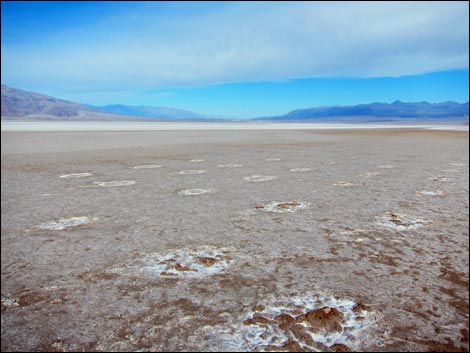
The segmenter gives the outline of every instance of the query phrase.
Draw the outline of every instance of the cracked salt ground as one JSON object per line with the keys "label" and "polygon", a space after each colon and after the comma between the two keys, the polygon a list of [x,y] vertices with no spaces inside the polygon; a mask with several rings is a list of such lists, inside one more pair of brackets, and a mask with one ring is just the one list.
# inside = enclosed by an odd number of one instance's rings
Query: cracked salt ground
{"label": "cracked salt ground", "polygon": [[384,215],[376,218],[378,225],[386,228],[398,231],[402,231],[413,230],[422,227],[431,222],[425,220],[409,217],[408,215],[399,213],[392,212],[388,212]]}
{"label": "cracked salt ground", "polygon": [[223,168],[236,168],[241,167],[244,165],[240,164],[218,164],[218,167]]}
{"label": "cracked salt ground", "polygon": [[293,168],[288,170],[291,170],[289,171],[296,172],[300,172],[311,171],[311,168]]}
{"label": "cracked salt ground", "polygon": [[189,175],[200,174],[208,172],[205,170],[182,170],[184,171],[180,171],[176,174]]}
{"label": "cracked salt ground", "polygon": [[161,168],[162,166],[163,165],[153,164],[148,164],[146,165],[138,165],[131,168],[134,169],[148,169]]}
{"label": "cracked salt ground", "polygon": [[92,176],[95,174],[86,172],[87,173],[77,173],[61,175],[60,178],[80,178],[85,177]]}
{"label": "cracked salt ground", "polygon": [[184,189],[186,190],[182,190],[178,191],[178,194],[184,196],[191,196],[200,195],[208,193],[214,193],[217,191],[210,189]]}
{"label": "cracked salt ground", "polygon": [[280,300],[271,305],[256,305],[243,323],[233,327],[233,332],[229,332],[226,328],[217,333],[218,338],[244,351],[341,351],[360,350],[362,342],[371,343],[370,329],[377,319],[377,314],[371,310],[369,306],[356,303],[348,299],[340,299],[330,296],[316,296],[309,297],[295,297],[284,300]]}
{"label": "cracked salt ground", "polygon": [[218,248],[211,246],[206,246],[194,249],[182,249],[174,250],[164,255],[158,254],[152,254],[147,256],[143,270],[152,272],[164,277],[199,277],[206,276],[221,272],[228,268],[233,260],[229,254],[230,248]]}
{"label": "cracked salt ground", "polygon": [[93,183],[97,186],[104,187],[110,187],[127,186],[136,184],[136,181],[109,181],[107,182],[95,182]]}
{"label": "cracked salt ground", "polygon": [[268,204],[264,205],[255,206],[255,208],[266,212],[284,213],[285,212],[294,212],[300,209],[304,209],[310,206],[310,204],[308,203],[299,202],[295,201],[288,201],[286,202],[272,202]]}
{"label": "cracked salt ground", "polygon": [[277,179],[277,176],[272,176],[254,175],[250,175],[252,176],[243,177],[244,180],[247,181],[257,182],[275,180],[273,179]]}
{"label": "cracked salt ground", "polygon": [[62,230],[67,228],[80,226],[83,225],[88,224],[92,221],[96,221],[96,218],[91,219],[85,216],[80,216],[82,217],[73,217],[66,219],[61,219],[58,221],[52,221],[46,222],[38,226],[39,229],[50,230]]}

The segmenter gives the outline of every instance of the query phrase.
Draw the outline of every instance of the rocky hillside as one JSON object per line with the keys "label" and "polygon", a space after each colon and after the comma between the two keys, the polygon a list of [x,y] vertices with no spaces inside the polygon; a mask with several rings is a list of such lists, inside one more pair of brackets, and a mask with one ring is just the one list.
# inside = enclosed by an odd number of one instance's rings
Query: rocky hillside
{"label": "rocky hillside", "polygon": [[93,112],[94,110],[78,103],[59,99],[45,95],[21,90],[2,85],[1,88],[1,113],[2,117],[32,117],[36,116],[69,117],[78,116],[85,112]]}

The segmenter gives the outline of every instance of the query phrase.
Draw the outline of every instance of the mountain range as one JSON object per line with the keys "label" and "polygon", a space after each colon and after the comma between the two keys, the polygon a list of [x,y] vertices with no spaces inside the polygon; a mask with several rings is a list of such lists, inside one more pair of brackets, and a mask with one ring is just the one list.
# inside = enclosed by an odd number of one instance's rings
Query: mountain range
{"label": "mountain range", "polygon": [[93,106],[87,106],[96,110],[108,113],[115,114],[131,116],[136,116],[146,118],[154,118],[159,117],[167,119],[171,119],[180,120],[184,119],[195,120],[206,119],[207,117],[201,114],[196,113],[189,111],[175,108],[167,107],[145,106],[134,106],[118,104],[119,105]]}
{"label": "mountain range", "polygon": [[332,118],[342,120],[351,120],[351,118],[366,120],[372,118],[377,120],[404,119],[433,119],[464,118],[469,116],[469,103],[467,102],[462,104],[453,102],[433,103],[426,102],[406,103],[397,100],[392,103],[379,103],[363,104],[352,106],[325,106],[294,110],[284,115],[271,117],[259,118],[255,120],[284,121],[331,120]]}
{"label": "mountain range", "polygon": [[1,113],[2,119],[15,120],[23,119],[48,120],[146,120],[150,119],[155,120],[180,120],[203,121],[219,121],[223,119],[216,117],[208,116],[185,110],[168,107],[143,106],[117,105],[96,106],[59,99],[39,93],[24,91],[1,84]]}
{"label": "mountain range", "polygon": [[[68,101],[33,92],[28,92],[1,84],[1,113],[2,119],[74,120],[179,120],[202,121],[220,121],[225,119],[217,118],[180,109],[168,107],[117,105],[95,106]],[[433,103],[424,102],[408,103],[397,101],[391,103],[374,103],[349,106],[322,106],[295,110],[283,115],[251,119],[257,121],[300,122],[311,122],[316,121],[327,122],[358,122],[416,120],[421,119],[435,119],[444,120],[455,119],[459,120],[464,119],[468,121],[469,111],[469,103],[457,103],[453,102]]]}

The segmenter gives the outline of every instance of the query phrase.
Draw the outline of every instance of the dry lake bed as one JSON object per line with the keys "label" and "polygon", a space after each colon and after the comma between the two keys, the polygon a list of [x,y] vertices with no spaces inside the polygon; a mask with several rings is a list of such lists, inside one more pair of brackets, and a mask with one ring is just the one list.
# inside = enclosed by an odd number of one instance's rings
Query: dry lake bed
{"label": "dry lake bed", "polygon": [[468,131],[430,130],[409,127],[380,129],[258,129],[136,131],[1,131],[1,351],[455,351],[469,351],[469,136]]}

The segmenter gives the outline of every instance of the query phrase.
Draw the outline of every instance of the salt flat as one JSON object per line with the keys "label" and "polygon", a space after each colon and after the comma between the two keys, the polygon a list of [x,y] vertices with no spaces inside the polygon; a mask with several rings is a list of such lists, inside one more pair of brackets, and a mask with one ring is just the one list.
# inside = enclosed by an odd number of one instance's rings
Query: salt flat
{"label": "salt flat", "polygon": [[[250,125],[208,129],[198,124],[161,126],[145,131],[120,123],[102,132],[104,124],[43,125],[2,124],[1,168],[2,236],[2,350],[55,351],[103,350],[108,351],[167,351],[346,350],[393,351],[468,350],[469,204],[469,138],[468,131],[433,130],[417,127],[373,129],[363,126],[313,129],[297,124]],[[204,173],[180,174],[180,172],[203,169]],[[134,168],[159,165],[155,168]]]}
{"label": "salt flat", "polygon": [[150,122],[75,122],[56,121],[52,122],[36,121],[1,121],[1,131],[111,131],[126,131],[141,130],[145,131],[158,130],[233,130],[288,130],[311,129],[315,130],[332,129],[356,129],[413,128],[465,131],[469,130],[469,126],[440,124],[412,123],[381,123],[352,124],[334,123],[329,124],[321,123],[278,123],[256,122]]}

